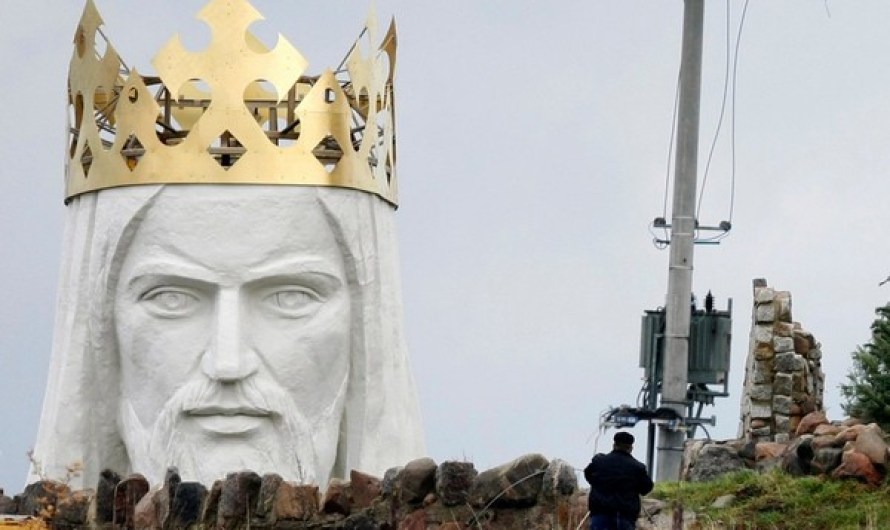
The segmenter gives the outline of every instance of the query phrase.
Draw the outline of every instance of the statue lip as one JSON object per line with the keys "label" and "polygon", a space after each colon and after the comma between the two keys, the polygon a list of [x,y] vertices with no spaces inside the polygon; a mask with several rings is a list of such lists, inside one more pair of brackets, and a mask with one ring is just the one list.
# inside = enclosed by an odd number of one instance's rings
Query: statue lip
{"label": "statue lip", "polygon": [[207,405],[184,410],[184,414],[197,424],[201,429],[215,436],[244,436],[256,432],[272,418],[273,413],[265,409],[247,405],[233,406]]}
{"label": "statue lip", "polygon": [[208,405],[185,410],[185,414],[193,416],[240,416],[263,417],[268,417],[272,415],[271,411],[261,408],[250,406],[224,406]]}

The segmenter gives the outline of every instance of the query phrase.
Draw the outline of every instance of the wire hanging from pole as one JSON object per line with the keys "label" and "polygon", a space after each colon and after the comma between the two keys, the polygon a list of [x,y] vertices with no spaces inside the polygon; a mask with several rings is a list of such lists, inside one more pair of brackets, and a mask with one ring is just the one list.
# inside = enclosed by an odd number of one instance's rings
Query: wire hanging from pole
{"label": "wire hanging from pole", "polygon": [[[709,238],[697,239],[697,241],[707,243],[716,243],[728,236],[728,231],[731,227],[733,218],[736,181],[736,96],[739,53],[742,35],[750,0],[745,0],[741,13],[732,56],[732,62],[731,77],[729,75],[730,70],[727,62],[726,77],[724,83],[724,97],[717,129],[710,150],[696,212],[696,218],[698,218],[701,208],[702,199],[710,165],[724,115],[727,92],[726,78],[731,79],[731,97],[730,101],[731,113],[730,137],[731,151],[730,200],[728,218],[726,222],[726,229],[721,233]],[[729,50],[730,6],[727,0],[727,60],[730,58]]]}
{"label": "wire hanging from pole", "polygon": [[[711,164],[726,113],[727,99],[730,100],[731,126],[730,136],[731,154],[730,199],[728,219],[720,223],[721,233],[709,238],[695,238],[696,243],[716,243],[728,236],[732,225],[734,210],[736,179],[736,101],[737,76],[740,45],[750,0],[745,0],[741,13],[734,46],[731,40],[731,0],[726,0],[726,57],[723,94],[718,121],[706,164],[696,208],[695,219],[699,218]],[[653,238],[653,244],[661,250],[670,244],[668,232],[670,226],[666,224],[667,214],[667,204],[671,181],[671,163],[673,155],[678,116],[679,76],[675,95],[665,181],[662,216],[649,224],[649,230]],[[660,238],[655,234],[654,228],[661,228],[665,234]]]}
{"label": "wire hanging from pole", "polygon": [[701,187],[697,204],[695,218],[699,219],[704,194],[706,187],[711,163],[720,134],[725,113],[730,83],[731,43],[731,9],[730,0],[726,0],[726,45],[725,47],[726,55],[724,81],[722,99],[718,120],[716,128],[709,152],[703,175]]}
{"label": "wire hanging from pole", "polygon": [[736,91],[737,81],[738,59],[742,33],[750,0],[746,0],[741,15],[736,40],[734,55],[732,81],[732,98],[731,107],[732,111],[731,132],[731,159],[732,163],[731,174],[731,190],[729,216],[728,222],[732,223],[734,210],[735,187],[736,175]]}

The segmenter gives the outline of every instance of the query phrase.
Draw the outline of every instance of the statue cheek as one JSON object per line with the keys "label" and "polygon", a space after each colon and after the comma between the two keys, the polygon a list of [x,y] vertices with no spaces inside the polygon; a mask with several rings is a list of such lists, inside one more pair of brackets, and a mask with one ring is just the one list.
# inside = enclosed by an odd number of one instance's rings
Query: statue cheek
{"label": "statue cheek", "polygon": [[154,376],[157,369],[157,376],[151,379],[164,379],[187,374],[196,366],[207,347],[209,339],[209,323],[206,318],[199,317],[187,319],[159,319],[146,314],[137,307],[126,311],[119,311],[116,326],[119,355],[123,361],[137,367]]}

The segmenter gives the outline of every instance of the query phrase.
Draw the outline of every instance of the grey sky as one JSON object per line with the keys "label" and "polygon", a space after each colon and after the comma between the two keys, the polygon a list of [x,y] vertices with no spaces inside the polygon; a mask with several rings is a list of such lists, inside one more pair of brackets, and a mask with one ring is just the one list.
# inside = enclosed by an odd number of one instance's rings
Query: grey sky
{"label": "grey sky", "polygon": [[[407,331],[431,456],[438,461],[467,458],[483,469],[532,451],[583,466],[592,453],[599,414],[610,405],[634,402],[641,382],[637,362],[641,313],[664,304],[668,253],[654,249],[646,225],[662,212],[665,170],[679,54],[682,1],[377,0],[382,25],[393,13],[399,22],[398,129],[401,205],[399,219]],[[738,65],[736,141],[737,178],[732,235],[719,246],[696,247],[694,286],[701,299],[710,288],[722,309],[732,296],[735,310],[731,395],[705,414],[718,414],[714,437],[734,437],[750,320],[751,278],[766,277],[772,286],[793,291],[793,315],[823,343],[829,417],[841,417],[837,387],[849,369],[849,352],[868,338],[874,308],[885,303],[890,292],[876,284],[890,273],[890,245],[885,244],[890,163],[890,3],[879,0],[825,3],[821,0],[753,1],[749,9]],[[50,348],[64,207],[62,202],[66,71],[82,1],[3,0],[0,10],[0,100],[4,105],[0,135],[0,248],[3,254],[0,306],[0,486],[20,490],[40,412]],[[280,31],[309,58],[312,73],[337,64],[360,29],[368,9],[365,1],[253,0],[267,19],[254,28],[269,41]],[[209,34],[194,17],[204,0],[96,0],[106,22],[105,31],[125,61],[148,73],[154,52],[176,31],[194,48]],[[725,63],[725,1],[707,1],[701,154],[706,155],[719,114]],[[728,216],[730,160],[728,121],[710,172],[700,222],[714,225]],[[731,0],[735,29],[743,1]]]}

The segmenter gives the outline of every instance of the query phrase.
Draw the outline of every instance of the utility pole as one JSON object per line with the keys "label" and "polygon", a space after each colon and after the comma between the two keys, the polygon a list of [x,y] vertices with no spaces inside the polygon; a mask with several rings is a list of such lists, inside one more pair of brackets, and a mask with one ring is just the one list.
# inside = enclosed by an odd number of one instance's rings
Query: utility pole
{"label": "utility pole", "polygon": [[[679,92],[678,127],[670,248],[662,401],[661,406],[674,410],[681,419],[687,417],[687,380],[693,268],[693,258],[699,129],[704,0],[685,0]],[[679,481],[685,433],[662,423],[659,429],[657,481]]]}

